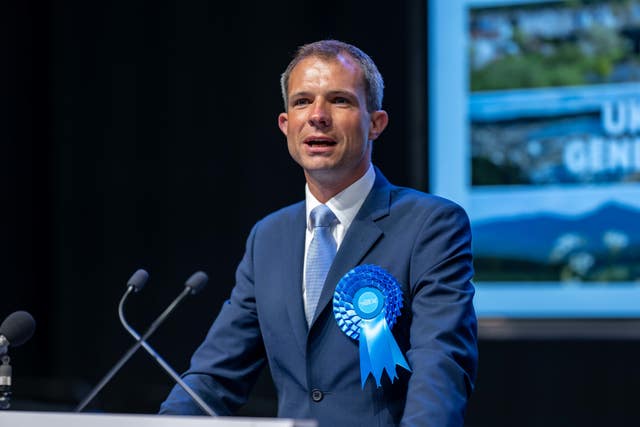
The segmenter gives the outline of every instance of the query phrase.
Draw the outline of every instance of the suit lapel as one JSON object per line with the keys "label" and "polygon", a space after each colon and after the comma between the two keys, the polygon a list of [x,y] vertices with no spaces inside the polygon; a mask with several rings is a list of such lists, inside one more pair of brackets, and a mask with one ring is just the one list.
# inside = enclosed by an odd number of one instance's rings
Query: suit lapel
{"label": "suit lapel", "polygon": [[369,250],[384,233],[375,222],[382,217],[388,215],[390,206],[390,184],[376,167],[376,179],[373,187],[348,230],[328,273],[317,305],[312,327],[321,313],[332,300],[336,285],[346,273],[360,263]]}
{"label": "suit lapel", "polygon": [[287,282],[285,286],[289,291],[282,295],[292,295],[292,300],[284,302],[291,322],[291,329],[302,352],[306,352],[306,337],[308,329],[304,311],[302,292],[302,281],[304,257],[305,231],[306,226],[305,211],[305,204],[301,203],[300,208],[296,210],[292,222],[285,225],[284,236],[291,235],[284,240],[292,243],[284,246],[286,248],[283,254],[283,272],[287,272],[283,276]]}

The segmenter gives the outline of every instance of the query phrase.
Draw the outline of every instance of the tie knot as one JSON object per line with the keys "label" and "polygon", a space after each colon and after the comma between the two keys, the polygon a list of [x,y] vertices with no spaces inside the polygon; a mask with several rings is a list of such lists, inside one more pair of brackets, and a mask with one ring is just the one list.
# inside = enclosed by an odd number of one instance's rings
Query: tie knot
{"label": "tie knot", "polygon": [[310,216],[311,228],[321,227],[330,227],[337,219],[334,213],[326,206],[326,205],[322,204],[317,206],[311,211]]}

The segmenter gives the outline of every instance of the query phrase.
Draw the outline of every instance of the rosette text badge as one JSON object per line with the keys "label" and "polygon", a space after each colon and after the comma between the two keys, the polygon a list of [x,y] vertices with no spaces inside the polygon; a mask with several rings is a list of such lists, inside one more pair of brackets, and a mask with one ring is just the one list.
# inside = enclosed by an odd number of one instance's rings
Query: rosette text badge
{"label": "rosette text badge", "polygon": [[397,377],[396,364],[410,371],[410,367],[391,333],[391,329],[400,313],[402,305],[402,291],[396,279],[387,271],[376,265],[360,265],[350,271],[341,279],[336,288],[333,300],[333,311],[338,325],[345,334],[351,338],[359,341],[361,383],[363,389],[368,375],[372,373],[378,387],[380,387],[382,374],[385,370],[392,383]]}

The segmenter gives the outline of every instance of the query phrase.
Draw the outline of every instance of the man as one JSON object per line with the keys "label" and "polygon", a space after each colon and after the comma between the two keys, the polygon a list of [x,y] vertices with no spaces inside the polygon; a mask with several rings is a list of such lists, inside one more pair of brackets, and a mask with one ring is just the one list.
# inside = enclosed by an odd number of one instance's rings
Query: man
{"label": "man", "polygon": [[[383,81],[374,63],[363,51],[351,45],[333,40],[326,40],[302,46],[280,79],[286,108],[277,118],[293,158],[303,169],[306,180],[306,200],[278,211],[259,221],[251,231],[244,256],[237,270],[235,287],[200,347],[196,350],[184,379],[221,415],[231,414],[243,404],[263,365],[268,362],[278,396],[279,417],[317,419],[321,427],[392,425],[415,426],[462,426],[468,398],[475,382],[477,362],[476,319],[473,307],[471,237],[467,216],[459,206],[447,200],[390,184],[371,162],[372,145],[388,124],[388,114],[381,109]],[[385,364],[373,353],[369,362],[362,360],[360,342],[347,334],[331,304],[337,285],[354,282],[348,274],[354,267],[366,265],[390,274],[392,291],[402,293],[403,305],[388,335],[401,351],[390,367],[397,366],[397,378],[388,366],[382,375],[368,375],[367,365]],[[202,413],[178,385],[161,406],[161,413],[184,414]],[[322,232],[311,226],[318,205],[331,219]],[[378,342],[381,336],[362,327],[359,335]],[[328,264],[322,250],[338,250]],[[324,262],[329,271],[321,274],[319,290],[317,274]],[[325,249],[316,249],[319,239],[325,239]],[[385,306],[379,321],[394,308]]]}

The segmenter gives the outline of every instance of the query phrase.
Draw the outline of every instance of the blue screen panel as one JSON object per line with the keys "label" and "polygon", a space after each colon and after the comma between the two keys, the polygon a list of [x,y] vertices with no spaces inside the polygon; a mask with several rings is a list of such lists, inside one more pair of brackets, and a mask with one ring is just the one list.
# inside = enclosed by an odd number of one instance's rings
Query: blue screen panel
{"label": "blue screen panel", "polygon": [[431,191],[460,203],[470,216],[474,238],[475,282],[477,289],[476,308],[480,317],[528,317],[579,318],[640,317],[640,1],[579,2],[521,1],[431,1],[429,5],[429,49],[430,173]]}

